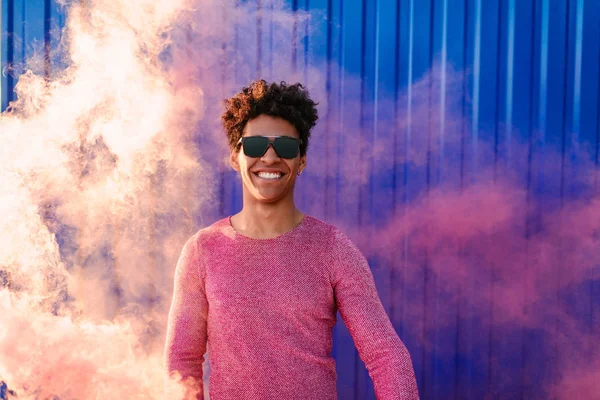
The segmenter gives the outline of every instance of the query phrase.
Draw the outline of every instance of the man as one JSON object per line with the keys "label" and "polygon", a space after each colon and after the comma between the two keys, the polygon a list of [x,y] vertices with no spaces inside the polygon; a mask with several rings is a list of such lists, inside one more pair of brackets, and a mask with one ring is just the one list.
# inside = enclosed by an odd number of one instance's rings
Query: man
{"label": "man", "polygon": [[311,129],[318,119],[316,106],[302,85],[271,84],[259,79],[226,101],[226,110],[222,117],[230,145],[230,165],[240,174],[243,185],[243,207],[240,212],[199,231],[185,243],[176,271],[173,301],[170,310],[165,355],[165,367],[169,374],[177,373],[198,389],[195,399],[203,399],[202,366],[207,342],[211,367],[210,396],[212,400],[267,399],[337,399],[335,360],[331,357],[333,328],[339,311],[371,376],[378,400],[419,399],[410,354],[397,335],[378,297],[372,274],[365,258],[353,243],[337,228],[301,212],[294,204],[294,183],[308,164],[306,154]]}

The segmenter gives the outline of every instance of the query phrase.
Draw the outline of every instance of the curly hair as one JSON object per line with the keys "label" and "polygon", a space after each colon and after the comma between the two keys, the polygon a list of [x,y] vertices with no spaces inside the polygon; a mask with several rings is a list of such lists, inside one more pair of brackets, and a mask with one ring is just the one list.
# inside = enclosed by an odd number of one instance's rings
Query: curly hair
{"label": "curly hair", "polygon": [[296,129],[302,142],[300,149],[300,156],[306,155],[311,128],[315,125],[318,118],[318,113],[316,107],[317,103],[310,99],[308,92],[302,84],[298,83],[289,85],[283,81],[279,83],[268,83],[262,79],[253,82],[229,99],[224,100],[226,109],[221,118],[228,137],[230,149],[238,149],[238,142],[242,135],[247,122],[263,114],[284,119],[291,123]]}

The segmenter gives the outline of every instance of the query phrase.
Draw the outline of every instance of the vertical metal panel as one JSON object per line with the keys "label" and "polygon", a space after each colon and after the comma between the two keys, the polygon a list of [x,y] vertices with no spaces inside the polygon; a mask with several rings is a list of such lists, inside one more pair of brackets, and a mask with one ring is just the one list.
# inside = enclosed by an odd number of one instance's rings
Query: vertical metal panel
{"label": "vertical metal panel", "polygon": [[51,0],[3,0],[0,15],[1,28],[0,56],[2,71],[0,78],[0,109],[5,110],[9,102],[15,99],[13,89],[20,74],[26,67],[26,61],[35,55],[42,59],[35,72],[48,76],[56,69],[60,68],[60,61],[53,58],[53,50],[57,43],[60,30],[64,25],[64,14],[61,10],[61,7]]}
{"label": "vertical metal panel", "polygon": [[[327,89],[319,110],[322,147],[311,153],[323,160],[325,168],[337,174],[318,177],[319,170],[306,173],[323,185],[323,196],[315,196],[301,183],[297,201],[323,219],[358,228],[381,224],[404,214],[421,197],[442,184],[459,190],[476,181],[492,156],[495,180],[500,172],[512,173],[528,192],[528,206],[536,211],[525,223],[523,237],[531,237],[552,208],[579,194],[576,176],[581,173],[582,149],[598,164],[600,127],[600,2],[580,0],[501,0],[494,2],[479,0],[288,0],[290,10],[313,13],[312,22],[298,17],[290,32],[276,32],[271,1],[259,0],[254,2],[238,1],[252,9],[247,18],[254,18],[255,24],[240,24],[233,40],[236,52],[234,80],[243,83],[259,77],[295,76],[310,88],[322,85]],[[427,257],[420,262],[411,251],[411,237],[403,236],[392,250],[392,266],[373,256],[369,257],[381,299],[399,335],[411,352],[421,396],[426,399],[536,398],[539,383],[547,378],[555,344],[546,343],[541,333],[526,329],[508,334],[494,329],[502,294],[494,282],[493,270],[484,279],[460,281],[452,290],[462,294],[480,290],[491,292],[490,303],[483,305],[491,322],[482,333],[474,312],[483,306],[464,299],[457,304],[444,302],[445,283],[433,273]],[[64,14],[51,0],[3,0],[1,10],[2,38],[0,50],[3,71],[0,88],[3,111],[14,98],[13,88],[26,59],[41,50],[47,62],[39,73],[50,76],[61,64],[52,58],[53,33],[64,24]],[[352,339],[340,319],[334,330],[334,355],[337,361],[339,399],[375,399],[373,385],[355,349]],[[590,279],[581,286],[572,313],[593,332],[598,323],[600,287],[590,270]],[[234,171],[220,173],[220,217],[232,214],[241,209],[241,184]],[[461,140],[455,144],[449,136],[454,110],[451,102],[457,91],[462,100],[458,106],[465,121],[460,128]],[[549,277],[556,287],[571,274],[567,265],[552,271]],[[418,143],[423,143],[424,164],[404,162]],[[563,154],[559,177],[551,174],[557,169],[548,158],[549,151],[559,148]],[[341,178],[351,169],[370,178],[361,184]],[[556,298],[543,300],[555,306],[567,301],[557,290]],[[424,314],[417,316],[407,306],[419,304]],[[321,66],[324,83],[309,70]],[[463,79],[458,90],[452,86],[457,72]],[[358,155],[355,151],[359,143],[372,143]],[[273,53],[289,42],[290,51]],[[481,143],[494,143],[490,154]],[[418,265],[408,279],[408,265]],[[222,13],[225,23],[235,17]],[[440,68],[435,77],[430,74],[432,67]],[[215,97],[230,95],[225,89]],[[366,165],[355,158],[370,160]],[[525,143],[526,151],[516,144]]]}
{"label": "vertical metal panel", "polygon": [[[341,13],[340,71],[340,98],[337,107],[340,116],[338,128],[337,147],[338,162],[337,166],[337,176],[345,175],[343,169],[348,168],[348,164],[343,161],[351,158],[351,150],[356,150],[357,138],[348,136],[344,133],[357,127],[363,127],[363,122],[361,114],[362,108],[353,103],[362,97],[362,79],[364,71],[363,57],[364,45],[364,1],[359,1],[352,4],[340,0]],[[353,343],[349,333],[345,326],[341,326],[335,339],[338,343],[338,351],[336,355],[338,363],[338,374],[340,379],[338,383],[339,397],[344,398],[355,399],[359,390],[358,369],[360,364],[352,347]],[[342,220],[358,220],[360,211],[360,189],[358,185],[352,185],[342,179],[338,179],[336,197],[337,208],[336,217]],[[354,164],[353,168],[357,174],[361,173],[359,164]]]}

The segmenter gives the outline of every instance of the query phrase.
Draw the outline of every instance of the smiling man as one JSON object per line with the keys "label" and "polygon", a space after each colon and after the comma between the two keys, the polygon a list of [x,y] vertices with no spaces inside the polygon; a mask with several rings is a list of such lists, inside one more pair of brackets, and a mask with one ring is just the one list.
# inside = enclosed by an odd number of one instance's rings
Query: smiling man
{"label": "smiling man", "polygon": [[332,356],[332,331],[339,311],[370,374],[378,400],[419,399],[410,355],[395,331],[380,301],[368,263],[356,246],[337,228],[298,210],[294,202],[294,184],[308,163],[306,155],[310,133],[317,120],[316,105],[301,84],[271,83],[259,79],[225,102],[226,110],[222,117],[230,147],[230,165],[240,174],[243,186],[243,207],[241,211],[197,232],[184,245],[175,273],[173,298],[169,316],[165,353],[165,367],[168,375],[178,374],[192,383],[198,391],[194,398],[203,399],[202,363],[208,345],[211,369],[210,396],[212,400],[267,399],[337,399],[335,361]]}

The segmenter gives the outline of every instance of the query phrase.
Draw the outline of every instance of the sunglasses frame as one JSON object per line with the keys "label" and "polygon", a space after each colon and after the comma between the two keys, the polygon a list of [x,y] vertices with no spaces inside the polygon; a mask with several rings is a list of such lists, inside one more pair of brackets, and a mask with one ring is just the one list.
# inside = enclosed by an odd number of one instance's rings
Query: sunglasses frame
{"label": "sunglasses frame", "polygon": [[[300,154],[300,147],[303,143],[301,139],[283,135],[277,136],[255,135],[251,136],[242,136],[237,143],[238,145],[243,144],[244,140],[249,138],[256,137],[260,137],[269,138],[267,147],[262,155],[255,157],[251,157],[254,158],[262,157],[267,152],[270,146],[272,146],[275,152],[279,158],[283,158],[277,152],[274,145],[275,139],[279,138],[283,138],[292,139],[299,142],[298,154]],[[244,151],[245,156],[246,155]]]}

